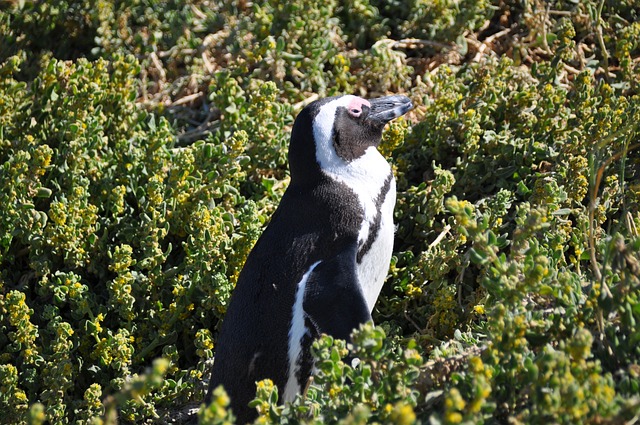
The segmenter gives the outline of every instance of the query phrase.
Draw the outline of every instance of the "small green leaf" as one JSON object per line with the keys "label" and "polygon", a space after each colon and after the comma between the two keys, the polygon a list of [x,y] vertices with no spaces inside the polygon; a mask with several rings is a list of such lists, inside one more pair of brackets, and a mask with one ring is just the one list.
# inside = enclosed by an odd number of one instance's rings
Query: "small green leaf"
{"label": "small green leaf", "polygon": [[542,285],[542,286],[539,291],[540,295],[547,296],[547,295],[551,295],[553,294],[553,290],[550,286],[546,285]]}
{"label": "small green leaf", "polygon": [[473,248],[470,248],[468,252],[469,252],[469,256],[471,261],[476,264],[481,265],[485,264],[488,260],[485,254],[482,254]]}
{"label": "small green leaf", "polygon": [[557,216],[562,216],[571,214],[572,211],[571,208],[562,208],[553,212],[552,215]]}
{"label": "small green leaf", "polygon": [[48,188],[44,187],[39,187],[37,190],[36,196],[40,198],[49,198],[52,194],[52,190]]}

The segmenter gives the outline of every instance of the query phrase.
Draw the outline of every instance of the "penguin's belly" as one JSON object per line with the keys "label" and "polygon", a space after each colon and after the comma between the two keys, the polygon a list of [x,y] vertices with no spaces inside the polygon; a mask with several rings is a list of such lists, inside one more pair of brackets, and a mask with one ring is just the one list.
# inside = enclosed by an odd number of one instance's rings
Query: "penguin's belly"
{"label": "penguin's belly", "polygon": [[393,211],[395,204],[396,197],[395,188],[395,182],[392,178],[388,192],[385,195],[384,200],[379,211],[380,216],[379,225],[373,219],[362,231],[367,234],[361,236],[361,240],[373,240],[368,248],[357,261],[357,276],[365,299],[370,311],[372,311],[379,295],[388,272],[393,249],[395,227],[393,223]]}

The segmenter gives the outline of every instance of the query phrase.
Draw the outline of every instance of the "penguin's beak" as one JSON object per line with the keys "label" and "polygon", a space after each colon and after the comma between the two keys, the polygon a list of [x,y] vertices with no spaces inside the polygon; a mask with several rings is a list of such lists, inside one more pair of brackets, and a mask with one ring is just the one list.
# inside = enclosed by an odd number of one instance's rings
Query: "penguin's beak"
{"label": "penguin's beak", "polygon": [[370,111],[367,118],[373,125],[382,127],[388,122],[405,114],[414,106],[408,97],[401,95],[392,95],[369,100],[370,104]]}

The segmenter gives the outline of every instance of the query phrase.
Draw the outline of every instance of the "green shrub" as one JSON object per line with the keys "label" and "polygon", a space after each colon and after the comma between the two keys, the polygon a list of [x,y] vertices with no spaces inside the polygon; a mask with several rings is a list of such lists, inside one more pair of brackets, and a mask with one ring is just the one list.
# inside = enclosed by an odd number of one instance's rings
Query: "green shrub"
{"label": "green shrub", "polygon": [[[191,397],[202,377],[213,346],[209,328],[223,315],[234,280],[264,221],[254,202],[248,201],[236,189],[247,170],[228,166],[245,151],[241,139],[233,138],[223,143],[200,142],[186,148],[171,149],[175,139],[166,120],[157,120],[135,107],[134,77],[140,69],[132,58],[118,57],[112,63],[79,61],[75,64],[52,61],[20,100],[22,84],[12,79],[6,68],[2,96],[20,104],[8,114],[3,127],[2,195],[8,207],[2,210],[2,294],[1,304],[3,355],[10,393],[18,394],[1,401],[16,422],[27,415],[20,394],[42,402],[48,417],[61,421],[79,416],[87,417],[90,404],[81,401],[90,387],[107,394],[123,390],[128,379],[150,360],[162,355],[170,359],[170,377],[158,398],[147,393],[143,410],[134,403],[123,407],[122,417],[135,421],[155,415],[155,406]],[[16,368],[20,369],[20,382],[14,380]]]}
{"label": "green shrub", "polygon": [[[188,402],[200,402],[215,351],[217,331],[242,266],[288,184],[286,150],[293,117],[310,99],[348,92],[370,97],[387,92],[407,92],[417,106],[408,119],[388,125],[381,150],[394,167],[398,183],[396,242],[389,277],[374,313],[374,323],[355,331],[351,344],[324,336],[313,345],[319,371],[306,392],[289,405],[279,406],[277,389],[268,380],[258,383],[255,402],[259,423],[600,423],[632,421],[640,407],[640,237],[638,50],[637,4],[630,2],[420,2],[372,1],[325,2],[88,1],[32,2],[4,3],[0,16],[0,409],[5,423],[167,422]],[[200,423],[233,423],[227,395],[219,388],[211,405],[198,413]]]}

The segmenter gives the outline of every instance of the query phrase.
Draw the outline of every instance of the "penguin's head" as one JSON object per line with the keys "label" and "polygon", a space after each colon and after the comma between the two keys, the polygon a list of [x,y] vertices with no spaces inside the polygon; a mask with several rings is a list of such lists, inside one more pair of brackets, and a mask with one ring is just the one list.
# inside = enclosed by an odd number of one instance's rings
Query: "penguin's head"
{"label": "penguin's head", "polygon": [[292,181],[314,174],[314,170],[345,167],[362,157],[371,150],[375,150],[381,141],[383,128],[390,121],[403,115],[414,106],[409,98],[401,95],[387,96],[368,100],[352,95],[345,95],[314,101],[303,109],[297,117],[293,127],[289,152],[289,159]]}

